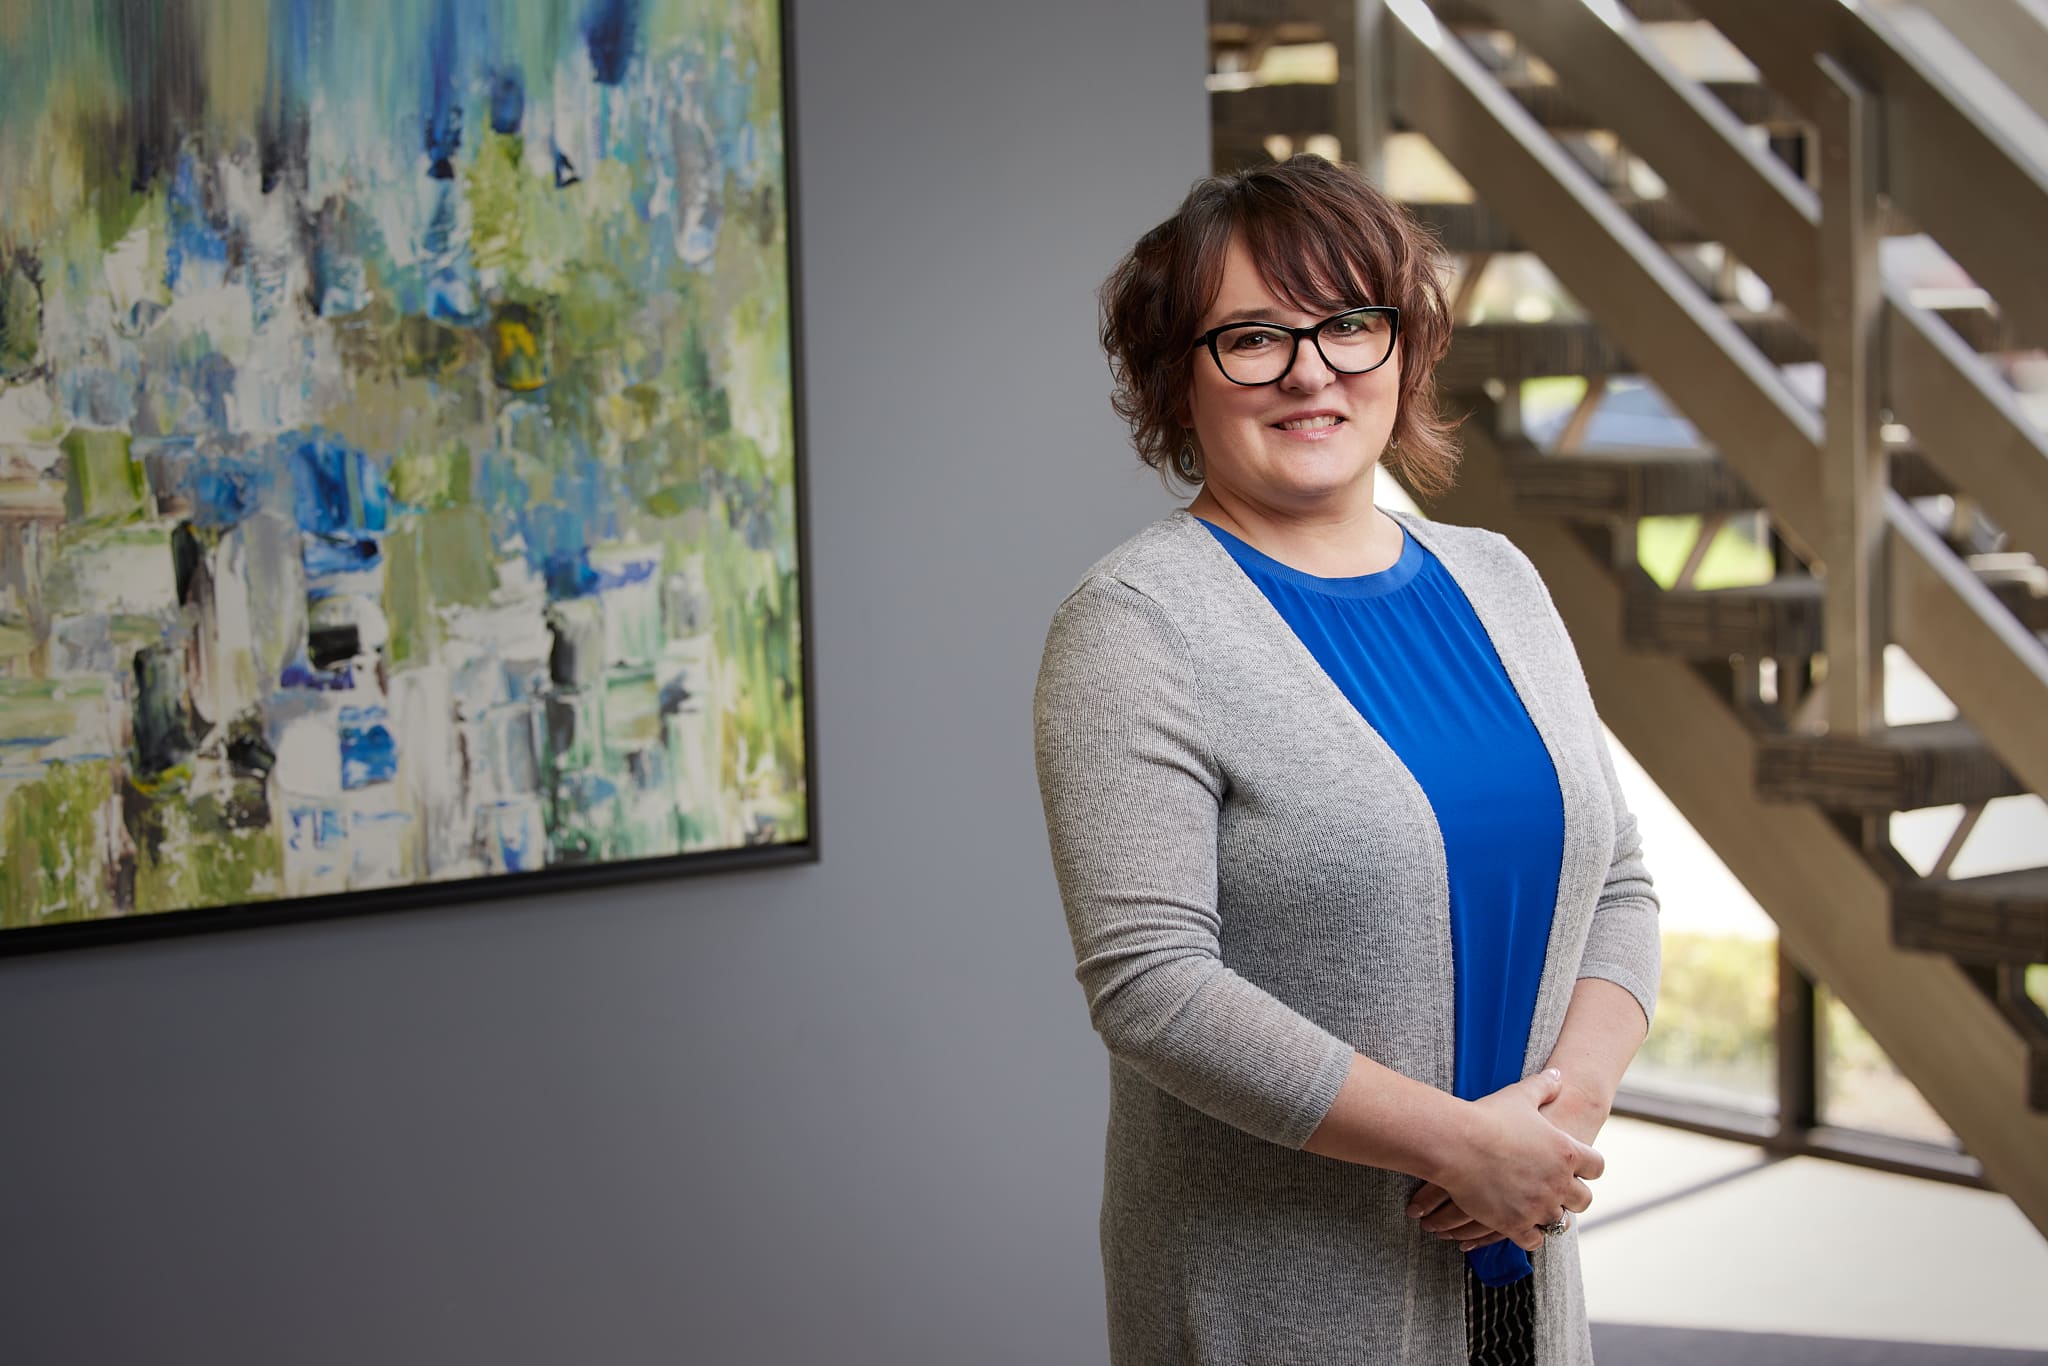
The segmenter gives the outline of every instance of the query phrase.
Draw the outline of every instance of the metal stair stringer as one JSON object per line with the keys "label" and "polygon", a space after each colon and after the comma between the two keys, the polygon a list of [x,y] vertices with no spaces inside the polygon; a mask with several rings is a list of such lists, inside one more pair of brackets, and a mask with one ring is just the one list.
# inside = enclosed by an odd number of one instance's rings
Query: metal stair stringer
{"label": "metal stair stringer", "polygon": [[1478,422],[1464,428],[1465,468],[1455,490],[1429,507],[1436,517],[1501,531],[1527,554],[1541,573],[1578,650],[1602,719],[1776,921],[1787,949],[1808,972],[1829,984],[1956,1132],[1988,1177],[2048,1235],[2048,1114],[2028,1109],[2025,1080],[2030,1066],[2027,1045],[1998,1008],[1952,959],[1893,947],[1890,888],[1879,873],[1821,812],[1807,805],[1761,805],[1752,782],[1758,741],[1715,689],[1684,661],[1629,651],[1621,640],[1625,592],[1603,560],[1565,522],[1524,514],[1511,506],[1505,454]]}

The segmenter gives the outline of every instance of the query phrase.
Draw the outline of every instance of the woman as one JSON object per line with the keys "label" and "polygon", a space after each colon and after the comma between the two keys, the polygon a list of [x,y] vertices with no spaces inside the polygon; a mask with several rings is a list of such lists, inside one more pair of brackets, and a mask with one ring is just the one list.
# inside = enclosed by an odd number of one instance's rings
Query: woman
{"label": "woman", "polygon": [[1658,907],[1575,653],[1533,567],[1500,535],[1384,512],[1372,502],[1376,468],[1389,464],[1425,492],[1447,486],[1456,456],[1431,380],[1450,333],[1436,254],[1410,217],[1349,170],[1306,157],[1197,184],[1174,216],[1143,237],[1105,286],[1103,340],[1141,458],[1201,488],[1195,499],[1098,562],[1054,616],[1035,699],[1039,774],[1056,868],[1092,1018],[1111,1054],[1111,1110],[1101,1222],[1113,1357],[1116,1364],[1590,1362],[1571,1220],[1603,1165],[1592,1143],[1654,1008]]}

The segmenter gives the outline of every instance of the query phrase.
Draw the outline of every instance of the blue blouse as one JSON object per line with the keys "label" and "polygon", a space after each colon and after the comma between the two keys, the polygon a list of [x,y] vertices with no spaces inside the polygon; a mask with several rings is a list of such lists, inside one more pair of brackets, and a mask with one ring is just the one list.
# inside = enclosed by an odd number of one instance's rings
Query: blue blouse
{"label": "blue blouse", "polygon": [[[1458,585],[1431,553],[1405,532],[1400,559],[1383,572],[1348,578],[1319,578],[1281,564],[1215,525],[1206,524],[1362,716],[1413,775],[1432,806],[1445,848],[1455,983],[1455,1095],[1478,1099],[1520,1080],[1557,892],[1563,845],[1563,801],[1552,760],[1484,629]],[[1468,1253],[1473,1269],[1486,1285],[1508,1284],[1530,1273],[1528,1256],[1509,1241]]]}

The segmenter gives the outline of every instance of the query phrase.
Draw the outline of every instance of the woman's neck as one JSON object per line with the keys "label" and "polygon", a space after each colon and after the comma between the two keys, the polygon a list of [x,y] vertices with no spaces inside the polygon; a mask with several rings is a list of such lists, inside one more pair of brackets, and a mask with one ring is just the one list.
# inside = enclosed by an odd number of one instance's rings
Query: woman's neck
{"label": "woman's neck", "polygon": [[1305,512],[1270,508],[1207,484],[1188,507],[1189,514],[1218,526],[1267,556],[1298,571],[1318,577],[1354,577],[1385,571],[1399,559],[1404,544],[1402,527],[1370,501],[1370,488],[1355,506],[1320,506]]}

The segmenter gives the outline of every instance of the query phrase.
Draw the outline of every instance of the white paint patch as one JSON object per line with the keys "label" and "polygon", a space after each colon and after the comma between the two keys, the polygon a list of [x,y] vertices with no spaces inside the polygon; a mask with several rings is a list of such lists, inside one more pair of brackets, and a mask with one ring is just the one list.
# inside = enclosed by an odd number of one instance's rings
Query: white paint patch
{"label": "white paint patch", "polygon": [[312,798],[327,802],[337,801],[342,795],[341,745],[338,719],[339,701],[290,718],[284,725],[275,745],[274,780],[279,790],[296,798]]}
{"label": "white paint patch", "polygon": [[12,446],[45,446],[45,451],[53,457],[43,468],[49,470],[62,455],[56,447],[44,445],[61,437],[63,427],[50,381],[41,383],[21,385],[0,390],[0,442]]}
{"label": "white paint patch", "polygon": [[451,675],[445,667],[422,667],[395,675],[390,686],[389,722],[399,757],[394,796],[400,808],[411,816],[409,863],[419,877],[444,877],[469,860],[472,833],[461,755],[457,750]]}
{"label": "white paint patch", "polygon": [[103,277],[112,314],[118,320],[135,316],[136,305],[147,305],[157,309],[168,308],[174,301],[165,280],[166,260],[162,246],[151,231],[149,215],[145,217],[108,251],[103,260]]}
{"label": "white paint patch", "polygon": [[168,621],[178,610],[168,530],[129,531],[124,529],[73,542],[53,565],[45,585],[45,604],[51,614],[83,615],[97,613],[159,617]]}

